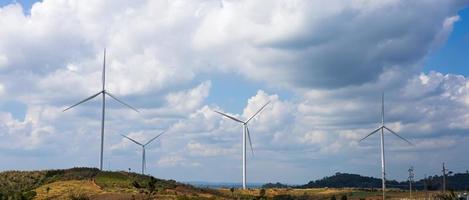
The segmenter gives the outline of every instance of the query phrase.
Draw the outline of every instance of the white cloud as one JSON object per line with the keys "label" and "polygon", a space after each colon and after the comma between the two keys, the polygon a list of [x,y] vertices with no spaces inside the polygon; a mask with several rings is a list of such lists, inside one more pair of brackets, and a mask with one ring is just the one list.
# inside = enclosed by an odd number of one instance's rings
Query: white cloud
{"label": "white cloud", "polygon": [[187,145],[186,147],[189,153],[193,155],[202,156],[220,156],[224,155],[233,154],[238,151],[234,151],[233,149],[228,149],[220,148],[208,145],[206,145],[192,141],[190,141]]}
{"label": "white cloud", "polygon": [[211,84],[210,80],[202,83],[196,87],[190,90],[180,91],[181,92],[171,93],[165,96],[168,103],[168,107],[174,112],[178,112],[182,114],[192,112],[200,107],[205,99],[208,97],[210,90]]}
{"label": "white cloud", "polygon": [[5,89],[4,85],[0,83],[0,97],[4,95],[5,91]]}
{"label": "white cloud", "polygon": [[304,140],[303,138],[300,142],[304,143],[313,144],[319,144],[324,143],[327,137],[326,133],[319,131],[311,131],[304,134]]}
{"label": "white cloud", "polygon": [[[389,136],[390,151],[397,156],[401,151],[421,164],[426,162],[417,153],[463,145],[467,138],[464,134],[469,128],[469,116],[464,112],[469,106],[469,82],[465,76],[434,72],[422,73],[422,64],[427,54],[443,44],[459,19],[457,13],[467,2],[445,1],[335,1],[224,1],[222,7],[218,1],[93,1],[49,0],[34,4],[30,15],[25,15],[20,5],[13,4],[0,8],[0,106],[9,99],[21,102],[27,106],[25,121],[19,121],[6,112],[0,110],[0,133],[3,137],[0,147],[17,153],[28,150],[63,153],[68,158],[80,158],[61,163],[78,164],[94,164],[99,145],[100,111],[98,101],[90,101],[71,112],[61,113],[62,108],[100,90],[103,56],[103,48],[107,47],[107,90],[141,110],[140,115],[107,101],[105,146],[106,159],[121,159],[132,146],[119,135],[126,134],[145,142],[160,130],[169,130],[160,142],[148,150],[160,159],[155,165],[165,167],[168,175],[192,177],[189,172],[180,173],[179,167],[206,166],[212,176],[224,181],[228,170],[239,170],[231,166],[239,161],[241,144],[241,125],[212,112],[228,110],[220,106],[225,97],[210,98],[217,74],[223,74],[240,80],[239,90],[243,90],[244,81],[257,92],[237,105],[247,105],[232,115],[246,120],[267,102],[272,101],[249,125],[255,153],[249,166],[256,169],[266,163],[276,162],[281,170],[295,164],[294,178],[280,177],[284,181],[304,182],[311,170],[310,156],[322,161],[315,163],[314,168],[345,170],[351,169],[371,175],[369,169],[345,165],[354,162],[369,163],[374,154],[362,153],[378,146],[372,139],[363,143],[356,142],[380,122],[380,92],[386,91],[386,121],[388,125],[417,144],[418,148],[400,148],[398,141]],[[264,172],[266,176],[284,174],[270,168]],[[212,165],[222,158],[225,165]],[[462,163],[468,160],[451,160]],[[312,150],[307,155],[303,150]],[[287,155],[280,152],[293,152]],[[123,168],[126,164],[116,166]]]}
{"label": "white cloud", "polygon": [[[195,48],[210,54],[215,54],[217,59],[206,60],[225,69],[233,70],[255,80],[261,80],[275,85],[311,88],[317,87],[326,88],[333,88],[364,84],[376,80],[379,75],[389,68],[403,68],[407,70],[419,70],[420,66],[411,66],[420,62],[430,49],[445,41],[452,29],[452,24],[457,21],[456,12],[461,8],[461,4],[450,1],[443,2],[433,1],[406,2],[398,1],[382,1],[375,3],[360,1],[330,1],[326,4],[320,1],[232,1],[224,3],[223,8],[213,7],[203,19],[195,34],[193,42]],[[422,12],[432,12],[431,16],[421,16]]]}
{"label": "white cloud", "polygon": [[201,164],[196,162],[188,162],[187,159],[184,158],[180,156],[165,156],[161,158],[160,158],[157,163],[157,166],[167,167],[184,166],[198,167],[202,165]]}
{"label": "white cloud", "polygon": [[45,148],[46,143],[45,141],[52,138],[56,133],[56,129],[51,125],[47,123],[52,117],[50,113],[51,109],[47,107],[34,107],[29,109],[24,121],[20,121],[12,117],[11,113],[6,113],[0,112],[0,120],[1,118],[0,130],[2,137],[9,139],[1,141],[0,148],[2,148],[19,151],[24,150],[35,150]]}
{"label": "white cloud", "polygon": [[5,68],[8,66],[8,57],[5,56],[7,55],[0,54],[0,69]]}

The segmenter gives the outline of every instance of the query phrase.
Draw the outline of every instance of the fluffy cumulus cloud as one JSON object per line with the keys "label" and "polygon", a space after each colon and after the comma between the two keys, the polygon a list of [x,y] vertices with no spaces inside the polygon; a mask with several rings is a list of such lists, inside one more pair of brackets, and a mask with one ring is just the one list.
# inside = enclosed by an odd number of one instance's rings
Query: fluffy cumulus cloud
{"label": "fluffy cumulus cloud", "polygon": [[[416,65],[435,43],[441,43],[452,29],[452,24],[458,19],[454,16],[461,7],[461,2],[421,1],[416,2],[388,1],[373,2],[359,0],[355,1],[332,1],[325,3],[318,1],[285,1],[267,2],[261,1],[251,2],[225,1],[222,9],[216,8],[205,17],[197,31],[193,41],[196,48],[215,54],[220,49],[228,49],[232,54],[223,54],[217,65],[224,65],[228,68],[236,68],[238,72],[254,79],[284,85],[291,85],[309,88],[313,87],[332,88],[363,84],[377,79],[379,75],[388,68],[407,68],[406,71],[420,70],[420,66]],[[429,16],[421,15],[421,12],[433,14]],[[231,61],[226,65],[226,59]]]}
{"label": "fluffy cumulus cloud", "polygon": [[[375,1],[356,0],[350,1],[214,1],[207,0],[185,1],[100,1],[44,0],[33,5],[29,13],[19,4],[14,3],[0,7],[0,137],[0,158],[8,163],[22,162],[21,166],[0,163],[0,169],[60,168],[83,165],[96,167],[99,153],[100,99],[94,99],[66,112],[61,112],[64,108],[101,90],[103,51],[106,47],[106,90],[138,109],[140,113],[134,112],[107,97],[105,152],[105,166],[114,170],[140,169],[140,148],[120,135],[126,135],[144,143],[165,129],[166,133],[147,147],[147,167],[153,175],[182,181],[197,180],[239,182],[241,169],[242,125],[214,112],[221,111],[246,121],[266,103],[271,102],[248,123],[254,152],[252,157],[248,143],[248,180],[256,182],[275,181],[301,183],[340,171],[379,176],[378,137],[372,137],[360,143],[360,139],[380,124],[381,93],[385,91],[385,120],[388,126],[413,142],[416,146],[407,146],[391,134],[386,137],[391,178],[405,178],[405,167],[412,165],[428,174],[437,173],[439,163],[444,161],[455,164],[454,170],[464,170],[468,161],[461,153],[467,151],[469,116],[465,111],[469,108],[469,80],[466,76],[422,71],[426,56],[446,42],[459,18],[458,13],[469,1],[403,1],[397,0]],[[221,106],[220,102],[233,97],[217,96],[212,91],[216,84],[231,84],[217,79],[220,74],[239,80],[238,90],[250,89],[256,92],[236,104],[243,109],[235,110]],[[24,119],[16,117],[18,109],[5,107],[10,102],[19,102],[26,107]],[[223,94],[237,96],[238,91],[230,91]]]}

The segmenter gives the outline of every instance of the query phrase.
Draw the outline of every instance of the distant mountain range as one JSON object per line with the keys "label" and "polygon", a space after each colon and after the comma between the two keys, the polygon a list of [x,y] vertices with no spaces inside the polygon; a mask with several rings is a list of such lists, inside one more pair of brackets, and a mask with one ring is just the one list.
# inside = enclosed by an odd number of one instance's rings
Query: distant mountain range
{"label": "distant mountain range", "polygon": [[[289,186],[284,184],[278,183],[271,183],[265,184],[261,187],[268,188],[283,188],[287,187],[298,188],[322,188],[326,187],[335,188],[367,188],[371,189],[376,188],[381,188],[381,178],[367,177],[356,174],[340,173],[336,173],[335,175],[323,178],[318,180],[312,181],[304,185],[296,186]],[[446,177],[447,187],[448,190],[469,190],[469,173],[457,173],[455,174],[449,175]],[[422,190],[426,189],[431,190],[440,190],[442,187],[442,176],[434,175],[436,176],[431,176],[426,179],[416,180],[412,182],[413,189]],[[388,188],[409,189],[409,181],[403,181],[387,180],[387,184]]]}

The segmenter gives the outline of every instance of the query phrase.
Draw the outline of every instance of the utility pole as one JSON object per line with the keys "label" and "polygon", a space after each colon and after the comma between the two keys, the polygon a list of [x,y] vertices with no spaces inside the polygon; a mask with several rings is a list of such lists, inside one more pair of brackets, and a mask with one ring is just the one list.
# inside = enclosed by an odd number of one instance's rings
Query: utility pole
{"label": "utility pole", "polygon": [[442,171],[443,175],[442,179],[443,183],[442,181],[442,187],[443,193],[446,193],[446,173],[448,169],[445,168],[445,164],[443,161],[442,167]]}
{"label": "utility pole", "polygon": [[413,173],[414,169],[413,166],[411,166],[408,171],[409,173],[409,178],[408,176],[409,180],[409,198],[412,199],[412,183],[414,176],[414,171]]}
{"label": "utility pole", "polygon": [[429,199],[428,191],[427,180],[427,176],[425,173],[424,178],[425,176],[424,181],[424,189],[426,198],[424,199]]}

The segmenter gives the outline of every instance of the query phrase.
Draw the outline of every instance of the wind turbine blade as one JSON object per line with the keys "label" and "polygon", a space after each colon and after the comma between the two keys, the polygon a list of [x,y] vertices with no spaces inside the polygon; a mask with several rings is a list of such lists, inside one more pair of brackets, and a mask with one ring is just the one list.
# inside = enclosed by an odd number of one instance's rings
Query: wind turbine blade
{"label": "wind turbine blade", "polygon": [[254,154],[252,145],[249,129],[247,125],[246,124],[246,129],[247,133],[250,146],[252,153],[253,156]]}
{"label": "wind turbine blade", "polygon": [[139,145],[144,146],[142,144],[131,138],[124,135],[120,135],[135,143]]}
{"label": "wind turbine blade", "polygon": [[105,91],[105,94],[109,95],[110,97],[122,104],[133,110],[138,113],[140,113],[140,111],[139,111],[135,108],[120,100],[116,97],[109,93],[110,92]]}
{"label": "wind turbine blade", "polygon": [[234,117],[218,111],[213,111],[215,112],[231,119],[240,123],[244,123],[244,122]]}
{"label": "wind turbine blade", "polygon": [[265,105],[264,105],[253,115],[245,122],[247,123],[252,119],[266,107],[270,102],[269,100]]}
{"label": "wind turbine blade", "polygon": [[104,91],[101,91],[97,93],[77,103],[63,110],[63,112],[64,112],[74,107],[87,101],[92,99],[102,93]]}
{"label": "wind turbine blade", "polygon": [[162,132],[150,140],[146,143],[143,145],[145,146],[149,144],[160,136],[164,134],[166,131],[162,131]]}
{"label": "wind turbine blade", "polygon": [[402,137],[395,132],[385,126],[383,127],[390,132],[406,142],[411,145],[415,145],[406,139]]}
{"label": "wind turbine blade", "polygon": [[369,134],[365,137],[360,140],[359,142],[363,141],[364,140],[370,136],[377,132],[383,128],[383,126],[380,127]]}
{"label": "wind turbine blade", "polygon": [[104,92],[105,89],[105,73],[106,57],[106,48],[104,48],[104,54],[103,65],[102,80],[102,86]]}
{"label": "wind turbine blade", "polygon": [[382,117],[382,124],[384,127],[384,91],[382,94],[382,100],[381,104],[382,102],[381,109],[382,113],[381,111]]}

